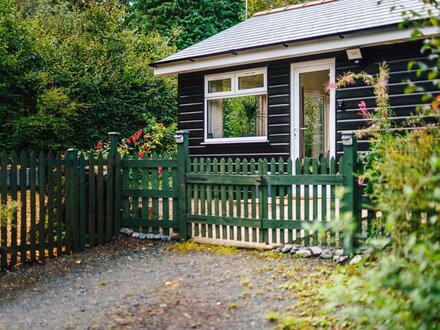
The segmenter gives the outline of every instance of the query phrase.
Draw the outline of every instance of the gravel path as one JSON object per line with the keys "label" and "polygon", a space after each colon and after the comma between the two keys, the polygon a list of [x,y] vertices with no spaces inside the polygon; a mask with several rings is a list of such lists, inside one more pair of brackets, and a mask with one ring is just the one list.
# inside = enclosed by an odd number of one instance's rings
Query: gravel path
{"label": "gravel path", "polygon": [[136,242],[121,238],[114,245],[92,249],[84,253],[49,261],[44,265],[33,266],[0,276],[0,329],[86,329],[118,328],[131,329],[269,329],[273,327],[265,318],[266,313],[273,310],[286,311],[297,303],[298,295],[294,290],[282,290],[279,286],[287,281],[298,281],[323,267],[331,269],[334,265],[318,260],[302,260],[294,258],[278,258],[273,254],[264,254],[253,251],[232,251],[206,247],[199,251],[179,251],[171,244],[160,243]]}

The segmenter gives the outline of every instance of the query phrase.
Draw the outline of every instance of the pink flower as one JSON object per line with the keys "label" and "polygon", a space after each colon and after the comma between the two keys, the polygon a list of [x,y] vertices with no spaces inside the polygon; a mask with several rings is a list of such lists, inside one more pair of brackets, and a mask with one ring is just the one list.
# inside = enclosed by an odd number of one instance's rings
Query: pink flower
{"label": "pink flower", "polygon": [[363,185],[364,183],[364,178],[360,177],[358,179],[358,183],[359,185]]}
{"label": "pink flower", "polygon": [[358,106],[360,110],[359,114],[364,118],[366,119],[370,118],[370,114],[367,109],[367,107],[365,101],[361,101],[358,105]]}
{"label": "pink flower", "polygon": [[158,169],[158,173],[160,173],[160,175],[163,171],[162,167],[159,167]]}
{"label": "pink flower", "polygon": [[326,83],[324,88],[326,92],[329,92],[337,87],[337,84],[334,82],[330,82],[330,80],[327,84]]}

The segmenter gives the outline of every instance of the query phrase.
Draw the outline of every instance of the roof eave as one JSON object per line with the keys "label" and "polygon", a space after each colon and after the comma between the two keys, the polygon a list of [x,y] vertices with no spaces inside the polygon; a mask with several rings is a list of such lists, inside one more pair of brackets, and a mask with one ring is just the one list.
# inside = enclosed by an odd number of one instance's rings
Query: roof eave
{"label": "roof eave", "polygon": [[[397,29],[396,24],[376,28],[359,31],[351,31],[312,38],[292,41],[279,42],[265,45],[240,49],[188,58],[179,59],[167,61],[161,61],[151,64],[155,69],[155,74],[164,76],[213,69],[230,66],[247,64],[259,62],[284,59],[284,58],[304,56],[322,53],[337,51],[354,47],[368,47],[390,42],[410,41],[414,28],[402,29]],[[425,36],[434,35],[438,35],[440,31],[438,27],[422,28],[422,32]]]}

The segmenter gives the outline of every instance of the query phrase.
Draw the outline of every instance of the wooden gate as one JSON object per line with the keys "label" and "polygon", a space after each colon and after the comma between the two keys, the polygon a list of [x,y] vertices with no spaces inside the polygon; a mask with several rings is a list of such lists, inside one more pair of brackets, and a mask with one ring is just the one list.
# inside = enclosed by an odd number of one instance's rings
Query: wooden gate
{"label": "wooden gate", "polygon": [[288,159],[233,160],[193,158],[185,178],[187,201],[186,221],[190,226],[191,237],[198,242],[217,243],[239,246],[270,246],[288,243],[307,245],[337,246],[342,245],[344,238],[339,228],[347,217],[356,223],[356,233],[361,233],[361,215],[359,190],[354,175],[357,160],[356,139],[350,135],[344,139],[344,156],[338,160],[323,158],[310,160]]}
{"label": "wooden gate", "polygon": [[122,211],[121,226],[133,228],[143,233],[150,233],[168,235],[178,233],[183,240],[187,238],[183,209],[185,199],[184,188],[184,176],[188,155],[187,135],[185,134],[184,143],[178,144],[178,152],[170,158],[166,155],[160,159],[156,154],[150,158],[146,157],[141,159],[136,155],[132,157],[125,156],[121,161],[122,175]]}

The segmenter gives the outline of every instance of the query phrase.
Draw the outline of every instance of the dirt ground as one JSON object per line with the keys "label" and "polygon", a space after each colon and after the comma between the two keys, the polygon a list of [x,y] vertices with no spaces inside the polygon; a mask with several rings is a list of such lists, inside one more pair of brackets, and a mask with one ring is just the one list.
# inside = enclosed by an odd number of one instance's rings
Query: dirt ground
{"label": "dirt ground", "polygon": [[315,259],[300,259],[271,252],[260,252],[218,247],[201,246],[194,244],[154,243],[121,237],[114,243],[92,249],[82,253],[48,261],[44,264],[25,267],[10,273],[0,275],[0,329],[114,329],[271,329],[275,324],[268,322],[268,313],[274,311],[281,313],[297,313],[302,317],[313,314],[317,311],[302,298],[314,295],[310,286],[328,278],[335,267],[333,263]]}

